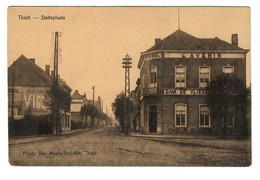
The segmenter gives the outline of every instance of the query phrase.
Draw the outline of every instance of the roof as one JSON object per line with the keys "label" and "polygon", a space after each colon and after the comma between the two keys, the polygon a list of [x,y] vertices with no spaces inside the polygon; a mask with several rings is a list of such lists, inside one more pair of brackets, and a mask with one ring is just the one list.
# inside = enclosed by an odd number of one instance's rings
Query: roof
{"label": "roof", "polygon": [[[45,86],[51,86],[53,83],[53,78],[49,75],[42,69],[36,64],[31,62],[23,55],[22,55],[15,61],[15,65],[13,63],[8,69],[8,81],[12,80],[11,79],[12,75],[12,67],[15,66],[15,81],[15,85],[28,86],[40,86],[38,87]],[[60,79],[59,78],[59,83],[62,87],[64,89],[69,92],[72,90],[65,82]],[[9,82],[9,83],[10,84],[12,82]]]}
{"label": "roof", "polygon": [[179,29],[173,33],[162,40],[161,40],[156,44],[146,51],[147,52],[159,50],[244,50],[241,48],[236,46],[222,40],[217,37],[213,38],[198,38],[191,35]]}
{"label": "roof", "polygon": [[74,99],[84,99],[84,96],[79,94],[80,93],[76,90],[73,94],[72,96],[71,94],[71,98]]}

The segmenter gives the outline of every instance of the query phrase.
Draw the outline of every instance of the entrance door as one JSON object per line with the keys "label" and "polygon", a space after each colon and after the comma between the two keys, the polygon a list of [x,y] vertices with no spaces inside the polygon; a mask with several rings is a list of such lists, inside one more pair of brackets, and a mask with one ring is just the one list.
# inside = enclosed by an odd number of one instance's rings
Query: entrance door
{"label": "entrance door", "polygon": [[157,132],[157,105],[150,105],[149,108],[149,132]]}

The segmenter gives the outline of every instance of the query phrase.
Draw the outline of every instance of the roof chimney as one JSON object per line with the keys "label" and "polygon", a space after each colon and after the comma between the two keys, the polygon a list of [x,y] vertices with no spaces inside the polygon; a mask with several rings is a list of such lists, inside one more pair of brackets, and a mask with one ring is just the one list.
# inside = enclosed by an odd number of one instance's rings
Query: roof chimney
{"label": "roof chimney", "polygon": [[161,38],[155,38],[155,45],[159,43],[161,40]]}
{"label": "roof chimney", "polygon": [[78,93],[78,90],[75,90],[75,93]]}
{"label": "roof chimney", "polygon": [[47,75],[50,75],[50,65],[45,65],[45,71]]}
{"label": "roof chimney", "polygon": [[238,34],[232,34],[231,42],[232,44],[233,45],[237,47],[238,47]]}
{"label": "roof chimney", "polygon": [[29,58],[29,62],[32,62],[30,63],[35,64],[35,58]]}

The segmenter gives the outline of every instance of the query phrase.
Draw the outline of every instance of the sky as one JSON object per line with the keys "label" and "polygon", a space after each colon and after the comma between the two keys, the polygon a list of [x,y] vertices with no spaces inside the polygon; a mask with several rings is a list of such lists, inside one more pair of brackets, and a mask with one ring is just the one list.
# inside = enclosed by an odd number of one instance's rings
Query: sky
{"label": "sky", "polygon": [[[140,57],[140,53],[145,51],[154,45],[154,38],[164,38],[178,29],[178,8],[174,7],[21,7],[12,7],[8,9],[8,66],[22,54],[28,58],[35,58],[36,64],[45,70],[45,65],[51,63],[50,57],[53,53],[53,49],[51,45],[51,33],[57,31],[62,32],[62,60],[59,66],[59,73],[61,77],[73,90],[72,93],[77,89],[82,95],[85,91],[88,99],[92,99],[92,86],[95,86],[95,97],[100,96],[103,101],[105,110],[107,105],[110,114],[112,114],[111,105],[117,95],[124,90],[124,70],[122,67],[122,59],[127,53],[132,57],[133,67],[130,72],[131,82],[131,91],[136,87],[136,81],[139,76],[139,70],[137,66]],[[180,29],[198,38],[212,38],[217,37],[230,43],[232,34],[238,33],[238,46],[245,49],[250,49],[250,9],[245,7],[179,7]],[[41,20],[41,15],[50,16],[65,16],[65,20]],[[250,85],[250,51],[247,56],[247,85]],[[19,20],[18,15],[31,16],[31,20]],[[32,19],[32,17],[38,17],[38,19]]]}

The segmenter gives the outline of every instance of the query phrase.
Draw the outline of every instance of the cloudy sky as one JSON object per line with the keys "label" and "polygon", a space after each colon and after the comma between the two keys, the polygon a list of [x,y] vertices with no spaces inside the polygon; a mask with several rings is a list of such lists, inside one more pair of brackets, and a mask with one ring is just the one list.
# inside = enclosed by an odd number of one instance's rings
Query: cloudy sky
{"label": "cloudy sky", "polygon": [[[13,7],[8,9],[8,66],[22,54],[28,58],[35,58],[37,63],[43,70],[45,65],[51,63],[50,56],[53,52],[51,44],[51,33],[57,31],[62,32],[62,61],[59,67],[59,71],[60,75],[73,90],[78,90],[82,95],[85,91],[88,99],[92,99],[92,91],[91,87],[95,85],[96,89],[96,98],[99,94],[104,102],[104,110],[107,105],[111,114],[111,104],[117,94],[124,90],[124,70],[121,63],[124,56],[128,53],[133,58],[133,67],[131,70],[131,89],[135,89],[135,83],[139,75],[137,64],[140,57],[140,52],[145,51],[154,44],[154,38],[164,38],[178,29],[178,11],[176,7],[66,7],[56,7],[48,8],[44,7],[16,8]],[[250,12],[249,8],[204,7],[180,7],[180,28],[184,31],[196,37],[203,38],[212,38],[217,37],[228,42],[231,42],[231,35],[236,32],[239,36],[239,46],[245,49],[250,49]],[[41,20],[41,15],[50,16],[65,16],[65,20]],[[30,16],[32,20],[19,20],[18,15]],[[249,54],[248,55],[247,71],[250,72]],[[250,84],[250,73],[247,73],[247,84]],[[32,19],[32,17],[38,17],[38,19]]]}

